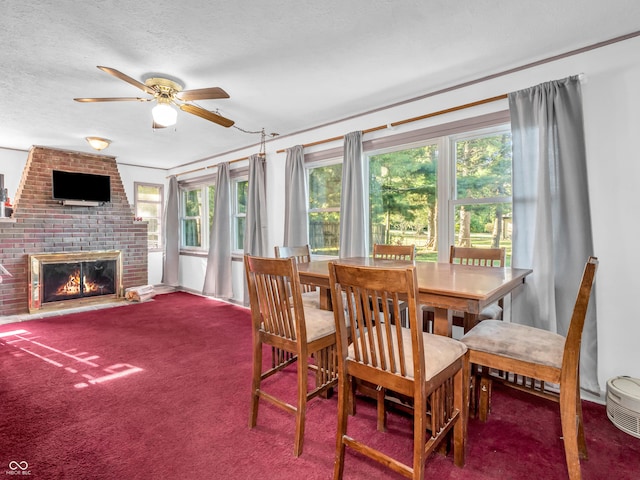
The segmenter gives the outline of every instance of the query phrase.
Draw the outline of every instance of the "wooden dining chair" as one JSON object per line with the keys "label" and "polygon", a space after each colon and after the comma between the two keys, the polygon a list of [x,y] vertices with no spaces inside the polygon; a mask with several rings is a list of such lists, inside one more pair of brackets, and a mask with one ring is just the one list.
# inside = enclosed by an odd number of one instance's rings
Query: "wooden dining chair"
{"label": "wooden dining chair", "polygon": [[[336,341],[335,321],[332,312],[318,309],[305,309],[302,303],[300,283],[295,258],[282,259],[264,258],[245,255],[244,260],[249,293],[252,318],[253,367],[249,427],[253,428],[257,422],[259,401],[264,400],[290,413],[295,414],[296,422],[294,452],[296,457],[302,453],[303,447],[307,402],[336,385],[337,368],[335,351]],[[297,360],[297,404],[293,406],[265,391],[261,385],[262,380],[283,370]],[[280,351],[290,353],[285,359],[263,372],[263,345],[269,345]],[[315,371],[315,387],[310,391],[308,385],[308,370]]]}
{"label": "wooden dining chair", "polygon": [[[311,257],[310,246],[308,245],[294,246],[275,246],[275,258],[294,258],[297,263],[303,262],[305,263],[311,261]],[[320,308],[320,298],[318,289],[315,286],[306,284],[301,284],[302,300],[304,305],[315,308]]]}
{"label": "wooden dining chair", "polygon": [[[505,267],[506,252],[505,248],[458,247],[451,244],[449,255],[449,263],[483,267]],[[452,311],[452,325],[464,328],[465,333],[469,331],[477,322],[489,319],[502,319],[503,309],[503,299],[484,308],[474,320],[469,313]],[[434,317],[434,311],[432,307],[427,306],[423,306],[423,321],[425,330],[431,331]]]}
{"label": "wooden dining chair", "polygon": [[[552,332],[520,324],[491,320],[481,322],[460,339],[468,346],[470,365],[476,367],[476,383],[480,383],[478,404],[480,421],[486,421],[490,407],[491,381],[498,381],[536,395],[559,402],[562,434],[568,471],[570,480],[581,479],[580,457],[587,459],[580,395],[579,368],[580,350],[582,333],[598,262],[597,258],[590,257],[585,266],[573,311],[568,332],[566,337]],[[559,392],[547,388],[550,384],[555,385]]]}
{"label": "wooden dining chair", "polygon": [[[338,373],[338,424],[334,479],[341,479],[344,471],[345,447],[350,448],[410,478],[423,480],[426,459],[444,441],[453,437],[452,445],[455,466],[464,466],[466,431],[466,394],[464,386],[468,384],[465,364],[468,360],[466,348],[462,343],[451,338],[424,333],[417,323],[418,293],[415,265],[404,268],[361,267],[330,262],[329,267],[330,284],[337,330]],[[354,384],[359,380],[391,390],[412,399],[413,423],[413,461],[409,466],[366,443],[368,438],[354,439],[347,434],[348,413],[355,413]],[[401,301],[407,302],[409,313],[409,329],[390,321],[391,315],[398,315]]]}

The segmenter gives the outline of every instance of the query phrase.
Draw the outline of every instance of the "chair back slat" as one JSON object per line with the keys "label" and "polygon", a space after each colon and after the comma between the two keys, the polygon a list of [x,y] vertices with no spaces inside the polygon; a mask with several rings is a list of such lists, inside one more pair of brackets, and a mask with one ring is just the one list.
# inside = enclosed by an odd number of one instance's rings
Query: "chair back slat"
{"label": "chair back slat", "polygon": [[503,267],[505,264],[506,253],[505,248],[489,248],[467,247],[459,247],[452,245],[450,247],[450,263],[457,263],[465,265],[478,266]]}

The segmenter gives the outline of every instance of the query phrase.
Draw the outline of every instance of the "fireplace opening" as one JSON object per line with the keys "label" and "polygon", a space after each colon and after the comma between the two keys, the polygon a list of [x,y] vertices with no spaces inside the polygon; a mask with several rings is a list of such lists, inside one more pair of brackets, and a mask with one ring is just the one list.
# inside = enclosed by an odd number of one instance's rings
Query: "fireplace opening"
{"label": "fireplace opening", "polygon": [[29,310],[31,314],[41,310],[58,310],[82,305],[122,301],[124,290],[122,283],[123,273],[122,253],[118,251],[92,251],[88,252],[48,253],[29,255]]}
{"label": "fireplace opening", "polygon": [[105,260],[101,261],[92,261],[65,263],[42,264],[42,279],[43,289],[42,302],[46,303],[79,298],[116,294],[116,284],[115,280],[116,266],[116,260]]}

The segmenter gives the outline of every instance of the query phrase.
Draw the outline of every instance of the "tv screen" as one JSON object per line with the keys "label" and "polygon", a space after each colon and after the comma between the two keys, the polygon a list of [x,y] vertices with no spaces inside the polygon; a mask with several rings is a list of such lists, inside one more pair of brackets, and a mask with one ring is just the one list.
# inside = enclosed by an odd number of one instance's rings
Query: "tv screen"
{"label": "tv screen", "polygon": [[110,176],[84,173],[53,170],[52,174],[53,194],[53,199],[58,200],[70,200],[94,202],[111,202]]}

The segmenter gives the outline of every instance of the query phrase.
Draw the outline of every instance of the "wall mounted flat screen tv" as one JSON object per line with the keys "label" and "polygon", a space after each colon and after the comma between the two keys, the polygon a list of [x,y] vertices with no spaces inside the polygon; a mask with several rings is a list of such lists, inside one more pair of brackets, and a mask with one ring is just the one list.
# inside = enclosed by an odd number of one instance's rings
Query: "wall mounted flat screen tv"
{"label": "wall mounted flat screen tv", "polygon": [[53,199],[58,200],[65,201],[106,202],[111,202],[111,195],[110,176],[57,170],[52,170]]}

